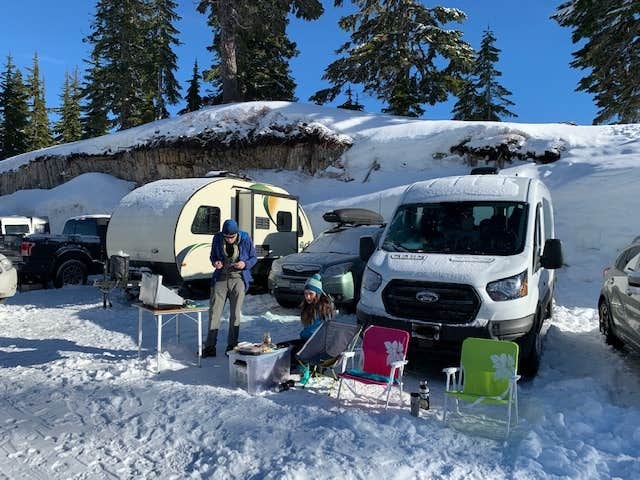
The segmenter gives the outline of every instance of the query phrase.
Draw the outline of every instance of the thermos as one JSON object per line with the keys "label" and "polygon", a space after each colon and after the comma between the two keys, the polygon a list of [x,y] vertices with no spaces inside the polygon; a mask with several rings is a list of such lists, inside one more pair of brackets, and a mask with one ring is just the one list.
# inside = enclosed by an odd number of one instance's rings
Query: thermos
{"label": "thermos", "polygon": [[411,410],[411,415],[415,417],[419,417],[420,411],[420,393],[418,392],[411,392],[411,404],[410,402]]}
{"label": "thermos", "polygon": [[421,380],[420,385],[419,400],[420,408],[427,410],[430,408],[430,390],[427,384],[427,380]]}

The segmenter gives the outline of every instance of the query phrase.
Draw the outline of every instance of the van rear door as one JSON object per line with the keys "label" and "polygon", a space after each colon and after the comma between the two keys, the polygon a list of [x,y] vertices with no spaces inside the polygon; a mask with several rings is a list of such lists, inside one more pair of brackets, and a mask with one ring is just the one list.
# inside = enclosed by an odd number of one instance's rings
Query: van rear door
{"label": "van rear door", "polygon": [[239,190],[237,196],[237,216],[240,229],[250,233],[256,248],[256,253],[258,258],[283,256],[297,251],[298,205],[297,197],[278,193],[255,190]]}

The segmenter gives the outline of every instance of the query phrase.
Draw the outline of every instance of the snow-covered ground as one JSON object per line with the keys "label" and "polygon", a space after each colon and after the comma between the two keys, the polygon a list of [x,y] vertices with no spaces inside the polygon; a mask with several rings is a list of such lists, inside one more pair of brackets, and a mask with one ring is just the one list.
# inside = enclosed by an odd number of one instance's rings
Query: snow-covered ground
{"label": "snow-covered ground", "polygon": [[[640,358],[634,354],[622,354],[605,345],[599,334],[595,307],[603,268],[614,259],[616,252],[639,233],[634,213],[640,210],[640,125],[593,127],[417,121],[291,104],[278,105],[276,111],[287,118],[307,118],[355,140],[343,159],[345,175],[355,179],[348,183],[334,178],[331,171],[311,177],[298,172],[248,171],[257,180],[279,184],[300,197],[317,233],[324,227],[320,213],[338,206],[365,206],[389,215],[404,185],[412,181],[468,171],[456,155],[436,160],[432,156],[465,137],[487,143],[501,132],[520,132],[529,148],[541,150],[563,144],[562,160],[548,165],[517,164],[510,170],[544,179],[555,200],[557,236],[564,241],[566,267],[559,271],[556,304],[545,338],[540,375],[520,387],[520,424],[504,445],[500,429],[492,424],[455,420],[446,427],[441,423],[443,379],[441,367],[453,365],[455,358],[411,358],[406,390],[416,390],[419,379],[429,379],[433,408],[419,418],[410,417],[408,407],[391,406],[387,411],[374,404],[335,399],[326,380],[311,387],[253,397],[229,384],[226,358],[204,359],[201,368],[196,367],[196,336],[193,324],[184,323],[179,344],[169,325],[164,331],[165,346],[159,375],[155,373],[155,336],[151,318],[146,318],[142,360],[137,357],[137,311],[118,296],[112,309],[103,310],[98,292],[92,286],[22,292],[0,307],[0,478],[440,478],[640,478]],[[72,215],[110,211],[132,185],[104,175],[88,174],[50,191],[23,191],[0,198],[0,213]],[[267,329],[275,340],[297,337],[299,327],[297,312],[280,308],[269,295],[247,297],[240,340],[258,341]],[[253,104],[207,110],[197,118],[243,116]],[[190,128],[185,115],[166,129]],[[363,182],[375,158],[381,166]]]}

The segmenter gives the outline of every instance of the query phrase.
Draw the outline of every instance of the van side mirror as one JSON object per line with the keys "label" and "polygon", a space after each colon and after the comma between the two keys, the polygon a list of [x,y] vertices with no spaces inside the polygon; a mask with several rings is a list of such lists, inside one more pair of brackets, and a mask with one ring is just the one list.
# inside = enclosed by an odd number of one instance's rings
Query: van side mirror
{"label": "van side mirror", "polygon": [[548,269],[554,269],[561,268],[563,264],[563,258],[561,241],[558,239],[547,239],[544,246],[543,254],[541,258],[541,267]]}
{"label": "van side mirror", "polygon": [[368,260],[375,250],[376,246],[374,239],[370,236],[364,236],[360,237],[359,248],[359,256],[364,262],[368,261]]}

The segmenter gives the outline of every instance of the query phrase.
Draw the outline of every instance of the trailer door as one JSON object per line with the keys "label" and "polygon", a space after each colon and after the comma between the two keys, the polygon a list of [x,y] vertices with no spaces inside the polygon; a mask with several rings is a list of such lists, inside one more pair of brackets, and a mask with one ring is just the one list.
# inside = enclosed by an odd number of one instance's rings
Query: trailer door
{"label": "trailer door", "polygon": [[278,257],[297,252],[297,220],[298,202],[296,197],[275,193],[251,190],[239,190],[237,195],[238,203],[237,216],[240,229],[249,232],[253,240],[258,258],[271,257]]}

